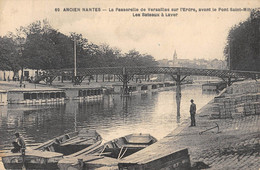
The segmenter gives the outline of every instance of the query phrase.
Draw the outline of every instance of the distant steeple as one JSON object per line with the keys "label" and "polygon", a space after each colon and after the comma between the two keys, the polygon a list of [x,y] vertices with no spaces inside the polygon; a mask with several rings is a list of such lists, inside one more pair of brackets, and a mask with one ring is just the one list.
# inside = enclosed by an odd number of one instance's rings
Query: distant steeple
{"label": "distant steeple", "polygon": [[177,64],[177,54],[175,49],[173,56],[173,63],[172,61],[173,66],[177,66],[178,62]]}

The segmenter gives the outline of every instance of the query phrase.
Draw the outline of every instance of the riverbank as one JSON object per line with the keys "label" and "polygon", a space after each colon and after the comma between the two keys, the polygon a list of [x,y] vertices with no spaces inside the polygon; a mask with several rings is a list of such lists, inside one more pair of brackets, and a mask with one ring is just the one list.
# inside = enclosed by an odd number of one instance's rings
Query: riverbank
{"label": "riverbank", "polygon": [[[259,169],[260,165],[259,157],[260,149],[259,141],[260,141],[259,127],[260,123],[260,115],[253,115],[240,118],[228,119],[210,119],[211,109],[213,105],[213,100],[199,110],[196,116],[196,127],[189,127],[190,123],[190,120],[185,120],[172,132],[164,138],[155,144],[141,151],[122,160],[125,163],[129,162],[134,163],[144,162],[147,160],[153,160],[177,151],[181,149],[188,148],[192,165],[196,162],[203,162],[208,165],[212,169]],[[216,128],[201,134],[198,133],[201,132],[212,127],[216,126],[216,122],[219,127],[219,132]]]}
{"label": "riverbank", "polygon": [[86,83],[82,83],[82,85],[80,85],[74,86],[73,83],[69,82],[59,83],[61,82],[56,83],[53,85],[42,84],[37,84],[31,83],[24,81],[21,87],[20,86],[20,82],[18,81],[0,81],[0,89],[2,90],[19,89],[37,89],[39,88],[44,89],[65,88],[81,87],[84,88],[90,88],[99,87],[110,86],[115,82],[96,82]]}

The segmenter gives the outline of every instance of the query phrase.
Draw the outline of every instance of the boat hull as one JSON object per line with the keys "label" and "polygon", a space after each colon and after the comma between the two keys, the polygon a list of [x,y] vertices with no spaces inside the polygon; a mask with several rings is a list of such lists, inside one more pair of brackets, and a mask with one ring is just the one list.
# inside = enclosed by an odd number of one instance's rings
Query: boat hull
{"label": "boat hull", "polygon": [[2,160],[3,164],[6,169],[21,169],[24,167],[27,169],[58,169],[57,162],[64,158],[62,157],[64,156],[52,157],[48,158],[29,155],[21,156],[23,155],[15,155],[17,156],[13,156],[3,157]]}
{"label": "boat hull", "polygon": [[78,132],[74,132],[63,135],[55,138],[35,147],[26,149],[24,156],[20,153],[13,153],[9,152],[2,157],[2,161],[6,169],[21,169],[24,167],[27,169],[47,169],[45,170],[54,169],[58,169],[57,163],[62,160],[64,155],[70,155],[81,150],[90,148],[95,147],[101,143],[102,139],[100,135],[95,131],[90,131],[86,129],[82,129]]}
{"label": "boat hull", "polygon": [[91,148],[93,149],[84,150],[80,152],[74,154],[73,157],[68,157],[58,162],[59,169],[62,170],[69,170],[90,169],[94,169],[103,167],[104,168],[113,166],[117,166],[118,163],[120,159],[126,157],[139,151],[156,142],[157,142],[157,139],[153,137],[149,134],[143,134],[139,133],[141,134],[132,134],[128,135],[106,142],[101,145]]}
{"label": "boat hull", "polygon": [[[26,169],[32,169],[53,170],[58,169],[57,162],[55,163],[42,164],[34,163],[26,163],[25,166]],[[7,163],[5,164],[4,165],[5,169],[13,169],[17,170],[19,169],[23,169],[23,164],[21,163]]]}

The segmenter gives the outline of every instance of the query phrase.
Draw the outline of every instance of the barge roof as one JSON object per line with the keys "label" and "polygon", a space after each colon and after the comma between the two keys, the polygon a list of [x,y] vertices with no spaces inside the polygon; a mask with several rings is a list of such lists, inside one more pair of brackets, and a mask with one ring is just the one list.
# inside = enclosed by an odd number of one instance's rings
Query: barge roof
{"label": "barge roof", "polygon": [[41,88],[37,89],[39,88],[35,89],[26,88],[24,89],[12,89],[8,91],[11,92],[35,92],[50,91],[57,92],[58,91],[62,92],[65,90],[63,89],[49,88],[43,88],[39,89]]}

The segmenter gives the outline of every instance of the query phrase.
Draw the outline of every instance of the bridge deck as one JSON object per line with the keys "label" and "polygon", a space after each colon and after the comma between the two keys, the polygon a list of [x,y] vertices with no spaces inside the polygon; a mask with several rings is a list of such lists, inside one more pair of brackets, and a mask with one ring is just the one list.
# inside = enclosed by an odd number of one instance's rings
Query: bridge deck
{"label": "bridge deck", "polygon": [[[124,75],[138,75],[159,74],[181,75],[188,76],[192,76],[190,75],[199,76],[208,76],[226,78],[251,78],[255,79],[260,77],[260,72],[246,71],[229,70],[211,69],[188,68],[184,67],[123,67],[125,68],[119,67],[101,67],[99,68],[81,68],[77,69],[77,75],[80,76],[100,75],[103,74]],[[74,74],[72,67],[71,69],[49,70],[46,71],[45,76],[73,76]]]}

